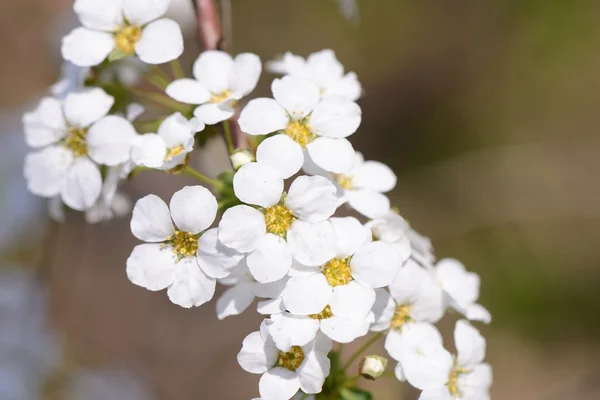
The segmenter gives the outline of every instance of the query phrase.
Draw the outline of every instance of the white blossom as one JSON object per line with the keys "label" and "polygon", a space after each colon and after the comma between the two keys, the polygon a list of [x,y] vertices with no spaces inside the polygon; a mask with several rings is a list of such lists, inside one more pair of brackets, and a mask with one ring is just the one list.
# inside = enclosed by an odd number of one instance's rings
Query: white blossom
{"label": "white blossom", "polygon": [[181,79],[173,81],[166,89],[166,93],[175,100],[188,104],[201,105],[194,110],[194,115],[206,124],[212,125],[226,120],[234,116],[236,104],[239,100],[253,91],[259,79],[262,67],[259,57],[251,53],[242,53],[233,58],[227,53],[216,50],[209,50],[202,53],[195,62],[193,68],[194,79]]}
{"label": "white blossom", "polygon": [[65,60],[82,67],[88,67],[95,66],[103,62],[108,56],[110,60],[136,55],[144,62],[148,64],[161,64],[178,58],[183,53],[183,39],[180,27],[175,21],[161,17],[167,9],[171,0],[75,0],[74,10],[83,26],[76,28],[63,38],[62,47],[62,54]]}

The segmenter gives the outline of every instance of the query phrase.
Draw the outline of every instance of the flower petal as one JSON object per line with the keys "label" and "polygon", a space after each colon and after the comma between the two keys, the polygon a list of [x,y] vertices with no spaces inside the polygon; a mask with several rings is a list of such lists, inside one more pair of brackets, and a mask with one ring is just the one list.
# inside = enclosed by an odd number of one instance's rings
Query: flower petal
{"label": "flower petal", "polygon": [[324,137],[320,137],[307,144],[307,150],[312,160],[316,165],[325,170],[333,173],[340,174],[347,172],[352,168],[355,158],[355,152],[349,141],[345,139],[337,139]]}
{"label": "flower petal", "polygon": [[384,331],[390,328],[390,325],[396,310],[396,303],[387,290],[379,288],[380,289],[375,289],[376,299],[372,309],[375,317],[375,322],[370,326],[371,331],[378,332]]}
{"label": "flower petal", "polygon": [[330,221],[334,230],[336,238],[336,256],[339,258],[346,258],[351,256],[360,248],[365,244],[371,241],[371,233],[369,229],[364,226],[355,217],[346,217],[342,218],[331,218]]}
{"label": "flower petal", "polygon": [[457,364],[461,367],[470,369],[482,362],[485,357],[486,349],[486,341],[479,331],[475,328],[466,320],[459,320],[456,324],[454,334],[454,338],[457,351]]}
{"label": "flower petal", "polygon": [[396,186],[397,178],[393,171],[385,164],[375,161],[366,161],[352,171],[352,183],[357,188],[367,188],[384,193],[390,191]]}
{"label": "flower petal", "polygon": [[175,21],[168,19],[160,19],[149,24],[143,29],[141,38],[135,46],[135,50],[140,59],[147,64],[162,64],[173,60],[179,57],[183,52],[183,39],[181,30],[179,26]]}
{"label": "flower petal", "polygon": [[219,224],[218,237],[221,242],[226,246],[241,252],[250,252],[257,248],[265,235],[266,231],[264,216],[261,212],[251,207],[244,205],[239,205],[226,210],[221,219]]}
{"label": "flower petal", "polygon": [[176,263],[176,257],[169,247],[164,247],[158,244],[143,244],[135,247],[127,261],[127,266],[126,270],[129,280],[136,285],[140,286],[152,291],[158,291],[166,288],[174,282],[178,266]]}
{"label": "flower petal", "polygon": [[66,176],[68,170],[73,162],[73,158],[72,153],[63,147],[55,146],[51,146],[37,152],[26,154],[24,165],[24,175],[27,181],[28,189],[33,193],[39,196],[46,197],[53,197],[59,194],[62,183]]}
{"label": "flower petal", "polygon": [[334,258],[336,253],[335,234],[331,225],[328,221],[316,223],[311,223],[300,220],[295,220],[292,224],[287,233],[287,240],[294,258],[302,264],[309,266],[321,265]]}
{"label": "flower petal", "polygon": [[66,119],[71,126],[80,128],[84,128],[99,120],[103,117],[107,115],[114,103],[114,98],[106,93],[105,91],[99,88],[94,88],[82,92],[72,93],[67,96],[65,100],[64,110]]}
{"label": "flower petal", "polygon": [[292,257],[288,245],[284,239],[279,236],[269,233],[267,233],[257,247],[247,258],[247,265],[253,277],[260,283],[267,283],[277,281],[285,276],[289,270],[292,262]]}
{"label": "flower petal", "polygon": [[243,202],[268,208],[278,203],[283,192],[283,179],[279,176],[277,172],[267,166],[254,162],[243,165],[233,177],[233,186],[236,197]]}
{"label": "flower petal", "polygon": [[332,313],[337,316],[357,322],[362,322],[367,318],[375,302],[376,297],[374,289],[365,289],[357,281],[352,281],[347,284],[334,287],[333,292],[333,296],[330,303]]}
{"label": "flower petal", "polygon": [[347,201],[348,205],[361,214],[371,219],[375,219],[383,217],[390,212],[391,208],[389,198],[385,195],[371,189],[359,189],[355,190],[347,190],[343,192]]}
{"label": "flower petal", "polygon": [[193,79],[185,78],[183,79],[175,80],[168,85],[165,91],[168,96],[180,102],[190,104],[202,104],[208,102],[211,97],[210,92],[199,82]]}
{"label": "flower petal", "polygon": [[303,362],[296,371],[300,382],[300,386],[303,392],[309,394],[315,394],[321,392],[324,383],[326,378],[329,374],[330,368],[330,361],[325,354],[318,352],[312,352],[307,354]]}
{"label": "flower petal", "polygon": [[97,166],[86,157],[82,157],[75,160],[69,169],[61,186],[61,198],[66,205],[78,211],[83,211],[93,206],[100,196],[102,188],[102,176]]}
{"label": "flower petal", "polygon": [[167,147],[183,146],[184,151],[188,152],[192,150],[194,139],[194,130],[191,123],[180,113],[176,112],[167,117],[160,125],[157,133],[164,140]]}
{"label": "flower petal", "polygon": [[214,94],[218,94],[226,90],[231,89],[229,85],[234,69],[234,61],[230,55],[220,50],[207,50],[202,52],[194,64],[193,69],[193,75],[208,91]]}
{"label": "flower petal", "polygon": [[319,329],[319,320],[304,316],[297,316],[287,313],[271,315],[271,320],[274,321],[269,327],[269,332],[279,350],[286,352],[290,351],[292,346],[303,346],[314,340]]}
{"label": "flower petal", "polygon": [[288,282],[283,292],[283,299],[285,306],[292,314],[299,315],[319,314],[329,303],[333,295],[333,289],[328,283],[324,275],[320,273],[301,278],[291,278]]}
{"label": "flower petal", "polygon": [[91,126],[87,135],[88,154],[97,163],[109,166],[115,166],[129,160],[134,141],[137,137],[137,132],[131,123],[126,119],[122,117],[114,115],[110,115],[103,118]]}
{"label": "flower petal", "polygon": [[171,219],[169,209],[165,202],[156,195],[150,194],[138,200],[135,205],[132,214],[131,225],[131,230],[134,236],[139,239],[148,242],[161,242],[167,240],[173,233],[174,228]]}
{"label": "flower petal", "polygon": [[353,278],[366,288],[376,288],[383,287],[391,283],[399,269],[401,264],[398,253],[390,244],[379,241],[368,243],[362,247],[355,253],[350,262]]}
{"label": "flower petal", "polygon": [[111,32],[116,26],[120,26],[123,22],[123,17],[122,8],[123,0],[107,0],[100,2],[96,0],[76,0],[74,3],[73,8],[79,19],[84,26],[91,29]]}
{"label": "flower petal", "polygon": [[243,283],[230,288],[225,291],[217,301],[216,306],[218,319],[221,320],[229,316],[240,314],[248,308],[255,298],[254,289],[254,283]]}
{"label": "flower petal", "polygon": [[472,321],[480,321],[486,324],[490,323],[492,318],[491,315],[487,309],[479,304],[471,304],[466,310],[465,317]]}
{"label": "flower petal", "polygon": [[285,202],[286,207],[291,210],[294,215],[304,220],[311,222],[318,222],[323,221],[332,216],[335,212],[337,208],[337,204],[336,187],[326,178],[319,176],[298,176],[290,186]]}
{"label": "flower petal", "polygon": [[235,114],[235,110],[229,102],[225,102],[217,104],[210,103],[201,105],[194,110],[194,116],[208,125],[213,125],[229,119]]}
{"label": "flower petal", "polygon": [[400,268],[393,281],[389,286],[390,292],[398,304],[411,305],[411,317],[419,322],[428,322],[435,323],[442,317],[445,310],[443,299],[443,293],[441,288],[437,283],[431,273],[418,265],[414,262],[409,262]]}
{"label": "flower petal", "polygon": [[26,143],[32,147],[41,147],[49,145],[59,140],[65,136],[66,132],[66,126],[63,114],[62,105],[61,101],[48,97],[42,99],[37,107],[33,112],[25,113],[23,119]]}
{"label": "flower petal", "polygon": [[198,264],[209,277],[216,278],[223,278],[228,276],[233,268],[237,266],[242,260],[244,256],[240,253],[223,245],[218,239],[218,229],[214,228],[205,232],[198,240],[198,249],[197,256]]}
{"label": "flower petal", "polygon": [[300,146],[287,136],[282,134],[278,134],[262,141],[257,149],[256,155],[256,159],[259,163],[270,167],[281,175],[285,179],[289,178],[300,170],[304,162],[304,157],[303,152]]}
{"label": "flower petal", "polygon": [[182,259],[177,263],[176,270],[175,279],[168,289],[168,296],[171,302],[185,308],[190,308],[193,306],[199,306],[211,300],[214,295],[216,284],[216,280],[205,275],[198,265],[195,257],[187,257]]}
{"label": "flower petal", "polygon": [[101,32],[88,29],[83,27],[80,27],[73,30],[66,36],[62,40],[61,52],[64,59],[71,62],[76,65],[82,67],[90,67],[98,65],[107,58],[114,47],[114,41],[112,35],[107,32]]}
{"label": "flower petal", "polygon": [[356,103],[339,98],[333,97],[322,100],[314,110],[310,117],[310,124],[314,133],[320,136],[335,138],[344,138],[353,134],[359,128],[361,121],[361,109]]}
{"label": "flower petal", "polygon": [[336,81],[329,85],[325,90],[324,97],[331,97],[335,96],[344,98],[344,99],[352,101],[356,101],[360,97],[362,93],[362,88],[357,76],[354,72],[350,72],[345,75],[340,79]]}
{"label": "flower petal", "polygon": [[307,117],[315,108],[319,102],[320,98],[319,89],[315,84],[308,80],[288,75],[273,81],[271,87],[275,100],[284,108],[292,119],[297,120]]}
{"label": "flower petal", "polygon": [[266,372],[274,365],[277,360],[278,355],[278,351],[274,345],[266,343],[260,332],[256,331],[249,334],[243,341],[242,350],[237,354],[237,359],[241,367],[246,371],[254,374],[258,374]]}
{"label": "flower petal", "polygon": [[336,316],[336,315],[321,321],[321,331],[333,340],[339,343],[349,343],[355,340],[356,338],[364,336],[368,333],[370,325],[373,319],[371,313],[371,318],[368,318],[362,321],[354,321]]}
{"label": "flower petal", "polygon": [[166,12],[170,4],[170,0],[146,0],[142,1],[138,0],[122,0],[123,6],[123,13],[129,23],[134,24],[144,25],[163,16]]}
{"label": "flower petal", "polygon": [[167,154],[167,147],[164,140],[158,134],[147,134],[140,136],[132,148],[131,155],[131,159],[136,165],[151,168],[163,168],[164,161]]}
{"label": "flower petal", "polygon": [[465,309],[471,304],[475,303],[479,296],[480,279],[478,275],[471,272],[467,272],[463,264],[456,260],[447,258],[441,260],[436,264],[435,271],[437,279],[441,284],[444,290],[460,308]]}
{"label": "flower petal", "polygon": [[288,123],[288,116],[285,109],[272,99],[266,98],[259,98],[250,101],[241,112],[239,120],[239,124],[242,131],[250,135],[263,135],[280,130],[285,129]]}
{"label": "flower petal", "polygon": [[229,86],[232,91],[240,97],[242,97],[253,91],[259,79],[262,69],[261,59],[257,55],[250,53],[242,53],[235,56],[234,63],[233,76],[230,80]]}
{"label": "flower petal", "polygon": [[201,186],[187,186],[173,194],[170,204],[171,216],[179,230],[196,234],[208,228],[214,221],[217,211],[217,201],[213,194],[207,189]]}
{"label": "flower petal", "polygon": [[273,400],[290,400],[300,388],[300,384],[296,373],[287,369],[280,367],[276,367],[269,370],[263,374],[259,382],[259,390],[261,397]]}

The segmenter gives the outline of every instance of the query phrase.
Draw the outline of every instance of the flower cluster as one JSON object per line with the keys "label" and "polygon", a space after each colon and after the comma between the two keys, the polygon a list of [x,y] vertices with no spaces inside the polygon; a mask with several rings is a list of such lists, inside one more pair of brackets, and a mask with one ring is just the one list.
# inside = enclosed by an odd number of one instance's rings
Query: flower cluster
{"label": "flower cluster", "polygon": [[[278,400],[358,390],[346,375],[347,365],[342,366],[332,343],[349,343],[374,331],[374,339],[385,334],[385,349],[396,362],[395,377],[423,390],[422,399],[486,399],[492,372],[483,362],[486,342],[468,320],[490,323],[491,316],[478,302],[479,278],[454,259],[436,261],[430,241],[412,229],[391,204],[386,194],[396,186],[396,176],[386,164],[365,159],[348,140],[361,126],[361,109],[356,102],[363,91],[355,73],[345,71],[330,49],[311,54],[307,59],[289,53],[267,65],[269,70],[284,75],[271,83],[272,97],[252,99],[239,111],[240,102],[254,90],[263,69],[259,57],[248,52],[232,57],[219,49],[202,52],[193,66],[193,78],[186,78],[172,62],[173,79],[154,66],[146,79],[161,92],[131,91],[172,110],[150,124],[135,119],[144,111],[139,105],[117,106],[117,99],[103,90],[102,72],[115,61],[127,57],[137,57],[142,63],[155,64],[176,60],[184,50],[178,24],[162,17],[169,0],[76,0],[74,8],[83,24],[63,39],[63,57],[82,69],[71,82],[60,81],[61,95],[43,98],[36,109],[24,117],[27,144],[37,149],[25,161],[25,175],[32,193],[52,199],[56,216],[63,203],[75,210],[85,211],[90,221],[104,220],[128,212],[127,201],[116,189],[121,180],[146,170],[189,174],[211,188],[187,186],[173,194],[168,205],[153,193],[138,200],[133,208],[130,231],[143,243],[134,248],[125,265],[129,281],[154,292],[166,289],[169,301],[186,308],[203,305],[213,299],[217,282],[229,287],[216,302],[218,319],[242,313],[258,298],[257,311],[266,316],[259,330],[246,336],[237,359],[244,370],[260,375],[259,391],[262,399]],[[233,167],[216,178],[207,177],[190,167],[190,158],[211,131],[224,134]],[[454,357],[443,348],[441,336],[433,324],[440,320],[448,309],[466,317],[456,323],[455,341],[458,354]],[[371,379],[381,375],[388,364],[384,357],[374,356],[361,362],[361,374]],[[247,148],[236,148],[232,131],[246,136]]]}

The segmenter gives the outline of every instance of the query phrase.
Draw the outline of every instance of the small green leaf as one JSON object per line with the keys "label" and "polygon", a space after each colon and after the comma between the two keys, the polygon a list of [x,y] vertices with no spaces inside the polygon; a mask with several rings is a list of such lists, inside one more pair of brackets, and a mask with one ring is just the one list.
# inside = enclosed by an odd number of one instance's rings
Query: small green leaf
{"label": "small green leaf", "polygon": [[339,400],[373,400],[371,393],[358,388],[342,388],[340,391],[340,395]]}

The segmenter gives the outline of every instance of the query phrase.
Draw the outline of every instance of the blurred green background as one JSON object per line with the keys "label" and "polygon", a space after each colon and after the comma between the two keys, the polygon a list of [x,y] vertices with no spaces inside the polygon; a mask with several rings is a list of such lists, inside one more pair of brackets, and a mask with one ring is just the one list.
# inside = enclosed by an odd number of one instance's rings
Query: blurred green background
{"label": "blurred green background", "polygon": [[[491,311],[494,323],[481,329],[488,337],[488,357],[496,375],[491,397],[498,399],[600,399],[599,335],[600,331],[600,179],[600,22],[600,1],[526,0],[445,1],[441,0],[358,0],[358,20],[347,21],[334,0],[232,0],[233,52],[251,51],[265,61],[288,50],[303,56],[324,48],[333,48],[348,71],[355,70],[364,87],[363,124],[351,141],[369,159],[378,159],[392,166],[400,177],[392,201],[416,229],[432,238],[438,257],[456,257],[482,276],[481,303]],[[124,276],[124,262],[136,240],[130,237],[127,220],[87,227],[74,213],[67,223],[51,231],[52,257],[38,260],[43,236],[43,212],[28,221],[4,253],[3,260],[39,265],[43,284],[48,288],[52,328],[61,334],[80,365],[90,366],[120,363],[131,365],[147,382],[159,399],[247,399],[256,394],[256,378],[239,369],[234,359],[244,336],[258,326],[259,319],[252,312],[217,323],[213,304],[189,312],[171,305],[165,296],[133,287]],[[71,1],[3,0],[0,6],[0,54],[0,104],[5,115],[18,115],[35,101],[58,76],[60,35],[69,30]],[[167,197],[187,182],[184,178],[144,177],[127,187],[134,198],[156,191]],[[417,398],[398,383],[377,383],[378,399]],[[176,11],[188,33],[188,61],[196,57],[192,14]],[[271,76],[265,73],[254,95],[268,95]],[[1,135],[18,134],[18,120],[2,125]],[[2,169],[2,182],[17,178],[18,169]],[[209,150],[200,163],[216,170]],[[216,142],[211,153],[223,151]]]}

